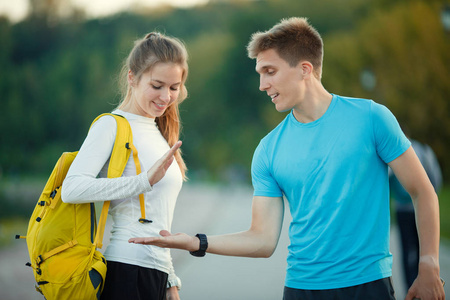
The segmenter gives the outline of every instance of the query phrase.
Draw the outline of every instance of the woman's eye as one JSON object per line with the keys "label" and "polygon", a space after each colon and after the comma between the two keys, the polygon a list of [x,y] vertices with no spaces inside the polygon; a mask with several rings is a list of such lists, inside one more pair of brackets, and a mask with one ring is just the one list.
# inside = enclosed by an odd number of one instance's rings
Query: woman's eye
{"label": "woman's eye", "polygon": [[174,91],[178,91],[179,89],[179,87],[171,87],[171,90]]}
{"label": "woman's eye", "polygon": [[153,88],[157,90],[161,89],[161,86],[158,86],[152,85]]}

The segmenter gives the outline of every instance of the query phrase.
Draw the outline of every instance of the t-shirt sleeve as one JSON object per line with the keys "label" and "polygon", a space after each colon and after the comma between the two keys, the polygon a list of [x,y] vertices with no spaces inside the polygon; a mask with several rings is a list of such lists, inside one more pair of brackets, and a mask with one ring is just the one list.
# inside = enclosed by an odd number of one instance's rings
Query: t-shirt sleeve
{"label": "t-shirt sleeve", "polygon": [[282,192],[279,186],[274,178],[270,169],[270,165],[268,157],[263,144],[261,142],[256,149],[253,157],[251,169],[252,178],[252,182],[254,190],[254,196],[277,197],[282,197]]}
{"label": "t-shirt sleeve", "polygon": [[382,160],[386,163],[391,162],[405,152],[411,145],[411,144],[401,129],[397,120],[389,109],[382,105],[372,102],[371,109],[371,114],[373,126],[373,131],[377,153]]}

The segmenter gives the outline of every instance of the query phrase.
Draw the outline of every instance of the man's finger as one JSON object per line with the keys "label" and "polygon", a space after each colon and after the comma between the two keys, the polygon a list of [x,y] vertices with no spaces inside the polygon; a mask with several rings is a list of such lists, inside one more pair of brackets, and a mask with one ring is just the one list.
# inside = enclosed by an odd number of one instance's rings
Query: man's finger
{"label": "man's finger", "polygon": [[412,289],[408,290],[408,292],[405,298],[405,300],[411,300],[415,299],[413,291],[411,290]]}
{"label": "man's finger", "polygon": [[169,231],[165,230],[161,230],[160,233],[160,235],[164,237],[171,236],[171,233]]}

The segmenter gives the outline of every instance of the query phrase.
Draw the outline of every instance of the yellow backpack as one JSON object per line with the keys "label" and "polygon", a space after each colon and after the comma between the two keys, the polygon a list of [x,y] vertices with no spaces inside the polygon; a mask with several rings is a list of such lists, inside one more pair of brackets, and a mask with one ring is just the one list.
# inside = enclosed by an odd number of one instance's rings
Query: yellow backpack
{"label": "yellow backpack", "polygon": [[[61,186],[69,168],[78,152],[64,152],[57,162],[50,176],[38,201],[30,219],[26,237],[18,236],[16,238],[26,238],[31,263],[26,264],[33,268],[36,281],[36,290],[44,295],[47,300],[78,300],[99,299],[104,285],[107,267],[105,257],[96,249],[102,247],[103,235],[110,201],[104,202],[98,226],[96,226],[96,220],[95,207],[93,203],[77,204],[69,204],[61,201]],[[132,151],[137,174],[141,173],[137,152],[132,142],[132,133],[128,121],[122,116],[111,114],[102,114],[95,119],[92,124],[105,115],[112,115],[117,120],[117,132],[108,170],[108,178],[120,177]],[[152,222],[145,219],[145,210],[143,194],[139,195],[141,207],[141,218],[139,222]]]}

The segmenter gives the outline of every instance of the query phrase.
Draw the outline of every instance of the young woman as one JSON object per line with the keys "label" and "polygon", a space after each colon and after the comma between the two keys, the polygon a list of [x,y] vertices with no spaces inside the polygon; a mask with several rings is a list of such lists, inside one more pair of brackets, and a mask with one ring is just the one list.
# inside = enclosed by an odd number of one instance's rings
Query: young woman
{"label": "young woman", "polygon": [[[112,112],[123,116],[129,121],[133,135],[133,142],[138,152],[141,169],[149,171],[136,175],[136,168],[131,155],[121,178],[106,178],[108,165],[116,134],[116,122],[112,116],[101,117],[91,128],[65,179],[62,190],[62,201],[69,203],[77,203],[112,200],[109,212],[113,220],[111,240],[104,254],[108,264],[105,286],[102,295],[102,299],[167,299],[179,299],[178,290],[181,284],[174,271],[169,250],[151,246],[144,247],[128,243],[129,236],[157,236],[162,229],[170,230],[176,200],[185,177],[186,168],[179,149],[181,142],[178,142],[180,126],[178,105],[188,96],[185,84],[188,72],[186,48],[178,39],[152,32],[136,42],[123,67],[124,97],[117,109]],[[144,193],[146,218],[152,222],[142,223],[138,221],[141,216],[139,196]]]}

